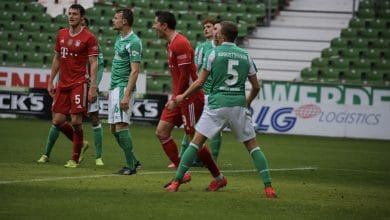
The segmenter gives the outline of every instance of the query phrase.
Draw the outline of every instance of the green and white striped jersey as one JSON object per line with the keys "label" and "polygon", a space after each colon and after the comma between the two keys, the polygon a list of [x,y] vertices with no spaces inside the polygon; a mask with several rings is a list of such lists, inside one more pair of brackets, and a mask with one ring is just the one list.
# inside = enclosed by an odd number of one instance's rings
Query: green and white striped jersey
{"label": "green and white striped jersey", "polygon": [[[213,39],[209,41],[206,41],[197,46],[196,50],[195,51],[195,64],[198,65],[198,74],[199,74],[202,68],[203,60],[204,62],[205,55],[208,51],[215,47]],[[208,96],[211,85],[206,83],[203,86],[203,90],[206,96],[207,94]]]}
{"label": "green and white striped jersey", "polygon": [[247,51],[237,46],[233,43],[225,43],[212,49],[207,52],[203,63],[202,68],[210,71],[209,75],[205,83],[211,85],[208,95],[208,107],[211,109],[222,108],[220,107],[246,106],[245,85],[248,76],[257,73],[257,69]]}
{"label": "green and white striped jersey", "polygon": [[131,31],[127,36],[123,37],[119,35],[117,36],[114,47],[115,53],[112,63],[110,89],[113,89],[117,87],[126,87],[128,82],[130,71],[131,73],[131,63],[141,62],[142,58],[141,59],[142,49],[142,45],[141,41],[137,35]]}

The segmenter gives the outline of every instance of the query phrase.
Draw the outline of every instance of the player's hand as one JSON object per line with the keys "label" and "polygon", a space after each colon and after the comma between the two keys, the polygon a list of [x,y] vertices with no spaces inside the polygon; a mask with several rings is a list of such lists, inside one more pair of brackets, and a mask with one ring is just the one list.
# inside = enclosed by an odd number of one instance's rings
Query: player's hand
{"label": "player's hand", "polygon": [[166,106],[168,110],[172,110],[178,106],[176,105],[178,105],[182,102],[184,97],[182,95],[178,95],[173,99],[169,100],[169,101],[166,105]]}
{"label": "player's hand", "polygon": [[176,108],[177,104],[174,100],[169,100],[166,105],[165,105],[167,109],[172,111],[172,110]]}
{"label": "player's hand", "polygon": [[182,103],[184,99],[184,96],[182,95],[177,95],[175,98],[175,102],[178,104]]}
{"label": "player's hand", "polygon": [[56,90],[53,84],[54,83],[49,82],[48,85],[47,90],[50,96],[53,97],[54,97],[55,93],[55,89]]}
{"label": "player's hand", "polygon": [[92,87],[89,88],[88,96],[88,100],[90,103],[94,103],[96,101],[97,97],[97,95],[96,88]]}
{"label": "player's hand", "polygon": [[120,107],[123,111],[127,111],[129,108],[129,98],[125,96],[125,98],[124,96],[120,103]]}

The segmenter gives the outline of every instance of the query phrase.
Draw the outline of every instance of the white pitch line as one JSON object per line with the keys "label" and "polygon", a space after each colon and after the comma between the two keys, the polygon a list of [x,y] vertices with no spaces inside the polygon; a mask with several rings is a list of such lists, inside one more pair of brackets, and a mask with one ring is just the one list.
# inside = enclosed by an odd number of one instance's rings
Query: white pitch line
{"label": "white pitch line", "polygon": [[[92,175],[82,176],[60,177],[54,177],[40,178],[34,179],[18,180],[0,181],[0,185],[3,185],[17,183],[41,182],[54,181],[62,180],[83,179],[95,178],[108,177],[113,177],[120,176],[122,175],[107,174],[105,175]],[[288,171],[296,171],[315,170],[319,168],[313,167],[301,167],[299,168],[285,168],[275,169],[271,169],[269,170],[273,172]],[[139,175],[148,175],[169,174],[173,174],[176,172],[172,171],[142,171],[141,169],[141,171],[136,174]],[[249,169],[251,170],[227,170],[221,171],[224,173],[244,173],[257,172],[257,170],[253,169]],[[210,172],[206,170],[202,171],[192,170],[191,173],[208,173]]]}

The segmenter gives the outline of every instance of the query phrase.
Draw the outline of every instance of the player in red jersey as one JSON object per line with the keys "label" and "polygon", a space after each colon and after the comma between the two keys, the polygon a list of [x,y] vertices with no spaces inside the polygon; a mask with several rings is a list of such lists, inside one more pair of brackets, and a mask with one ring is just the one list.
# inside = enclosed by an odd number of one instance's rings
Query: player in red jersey
{"label": "player in red jersey", "polygon": [[[83,137],[82,122],[83,116],[87,109],[86,101],[88,96],[88,101],[93,103],[96,99],[96,84],[97,66],[98,46],[97,41],[94,35],[82,26],[82,21],[85,14],[85,10],[80,4],[74,4],[69,7],[68,16],[69,27],[58,31],[55,47],[55,53],[52,64],[51,72],[48,84],[48,92],[53,98],[52,110],[54,114],[52,122],[55,126],[69,138],[73,137],[73,152],[70,160],[65,165],[65,167],[73,168],[77,167],[82,146],[83,146]],[[53,82],[59,70],[60,72],[56,90]],[[65,121],[68,114],[71,116],[71,125]],[[87,67],[89,63],[91,73],[87,74]]]}
{"label": "player in red jersey", "polygon": [[[168,43],[167,47],[168,57],[168,62],[173,84],[173,88],[171,100],[175,100],[175,97],[183,92],[197,79],[196,68],[194,61],[194,52],[187,38],[181,34],[175,31],[176,21],[174,14],[166,11],[156,11],[153,26],[159,38],[165,39]],[[156,130],[156,134],[162,145],[165,152],[171,161],[178,167],[180,160],[177,146],[171,135],[174,126],[180,126],[184,123],[184,129],[190,141],[195,133],[195,124],[200,117],[203,110],[204,100],[203,90],[199,90],[198,92],[180,104],[177,108],[170,110],[165,107],[162,114]],[[199,151],[198,156],[204,163],[213,175],[215,177],[222,175],[215,164],[207,147],[202,147]],[[181,182],[187,182],[192,178],[188,172],[182,179]]]}

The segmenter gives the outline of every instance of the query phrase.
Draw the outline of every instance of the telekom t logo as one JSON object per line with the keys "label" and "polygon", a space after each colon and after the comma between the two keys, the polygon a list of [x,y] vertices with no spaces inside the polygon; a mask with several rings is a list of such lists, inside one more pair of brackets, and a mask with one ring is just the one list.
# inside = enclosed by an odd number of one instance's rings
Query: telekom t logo
{"label": "telekom t logo", "polygon": [[69,49],[65,47],[61,47],[61,54],[62,58],[66,58],[66,57],[68,54]]}

